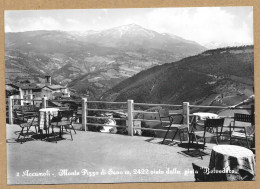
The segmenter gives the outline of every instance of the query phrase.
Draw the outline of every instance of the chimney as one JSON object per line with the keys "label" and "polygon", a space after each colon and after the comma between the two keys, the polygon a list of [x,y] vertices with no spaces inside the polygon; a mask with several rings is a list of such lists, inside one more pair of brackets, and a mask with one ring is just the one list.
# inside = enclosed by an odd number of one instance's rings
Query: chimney
{"label": "chimney", "polygon": [[46,77],[45,75],[45,80],[46,78],[45,82],[46,86],[52,85],[51,84],[51,76],[47,75]]}

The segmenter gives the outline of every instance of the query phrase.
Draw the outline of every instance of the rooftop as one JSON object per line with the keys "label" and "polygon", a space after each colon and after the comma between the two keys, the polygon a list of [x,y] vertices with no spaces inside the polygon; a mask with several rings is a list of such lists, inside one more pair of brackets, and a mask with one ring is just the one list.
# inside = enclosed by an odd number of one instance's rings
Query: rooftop
{"label": "rooftop", "polygon": [[6,84],[6,85],[14,87],[18,89],[18,88],[25,89],[40,89],[40,87],[33,83],[8,83],[10,84]]}
{"label": "rooftop", "polygon": [[59,85],[46,85],[42,87],[47,87],[51,89],[55,89],[53,90],[58,89],[65,89],[66,87]]}

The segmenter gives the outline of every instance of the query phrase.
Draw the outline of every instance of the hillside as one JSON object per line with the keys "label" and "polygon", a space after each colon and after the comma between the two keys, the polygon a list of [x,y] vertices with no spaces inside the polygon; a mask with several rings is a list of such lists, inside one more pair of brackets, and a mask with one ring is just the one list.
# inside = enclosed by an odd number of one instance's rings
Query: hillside
{"label": "hillside", "polygon": [[206,51],[198,55],[189,57],[176,62],[157,66],[141,72],[134,76],[123,81],[105,93],[102,97],[102,99],[117,101],[125,101],[128,99],[132,99],[136,102],[159,103],[181,104],[186,101],[192,104],[198,104],[209,105],[213,104],[218,105],[230,105],[252,94],[252,90],[254,82],[254,70],[253,66],[254,58],[254,51],[253,46],[243,46],[239,47],[225,48]]}
{"label": "hillside", "polygon": [[82,94],[92,94],[91,90],[96,92],[92,95],[99,97],[104,92],[119,82],[136,74],[141,71],[152,67],[158,65],[179,60],[186,57],[200,53],[206,48],[193,41],[186,40],[172,34],[159,33],[134,24],[122,26],[101,31],[71,32],[59,31],[33,31],[13,33],[6,33],[5,38],[5,55],[7,79],[13,80],[17,80],[23,77],[37,79],[37,75],[51,75],[54,80],[63,85],[67,84],[72,88]]}

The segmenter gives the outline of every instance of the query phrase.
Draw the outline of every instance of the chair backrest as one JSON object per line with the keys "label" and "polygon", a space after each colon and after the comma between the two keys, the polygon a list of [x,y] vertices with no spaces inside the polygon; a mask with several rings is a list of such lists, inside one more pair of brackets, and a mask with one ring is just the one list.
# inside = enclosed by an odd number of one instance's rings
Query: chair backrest
{"label": "chair backrest", "polygon": [[[219,135],[218,129],[219,127],[223,127],[224,121],[225,118],[221,118],[219,119],[207,119],[205,120],[204,131],[204,137],[206,133],[207,132],[211,132],[212,134],[212,132],[216,134],[213,134],[217,136],[218,133]],[[215,127],[216,131],[215,133],[214,129]]]}
{"label": "chair backrest", "polygon": [[194,163],[192,163],[192,164],[194,171],[194,177],[197,182],[203,182],[211,180],[209,179],[209,175],[208,175],[204,172],[207,172],[204,170],[208,169],[206,167],[202,167],[197,165]]}
{"label": "chair backrest", "polygon": [[219,119],[206,119],[205,122],[205,128],[210,127],[211,128],[218,127],[222,127],[224,123],[224,119],[226,118],[221,118]]}
{"label": "chair backrest", "polygon": [[252,123],[252,125],[254,121],[253,120],[253,116],[249,114],[247,114],[235,113],[234,116],[234,121],[245,122]]}
{"label": "chair backrest", "polygon": [[158,112],[160,118],[164,118],[169,116],[169,110],[163,109],[159,109]]}
{"label": "chair backrest", "polygon": [[161,121],[166,121],[166,120],[171,122],[171,124],[179,124],[183,123],[183,120],[184,118],[182,114],[171,114],[170,115],[169,110],[163,109],[159,109],[158,112],[160,120]]}
{"label": "chair backrest", "polygon": [[173,124],[182,124],[184,119],[184,116],[181,114],[174,114],[170,116],[170,122]]}
{"label": "chair backrest", "polygon": [[169,116],[169,111],[165,109],[159,109],[158,112],[159,117],[161,124],[161,126],[165,125],[169,125],[167,123],[163,123],[163,121],[170,121]]}
{"label": "chair backrest", "polygon": [[23,105],[25,106],[21,106],[21,110],[24,112],[30,111],[33,112],[39,111],[39,107],[37,107],[34,105]]}
{"label": "chair backrest", "polygon": [[29,118],[24,116],[23,112],[18,111],[20,110],[16,110],[13,112],[14,118],[14,123],[20,125],[24,124],[25,123],[31,123],[36,122],[36,115],[30,117],[30,120]]}
{"label": "chair backrest", "polygon": [[73,117],[74,111],[72,110],[65,110],[63,111],[58,111],[58,116],[61,117],[65,118],[69,118]]}
{"label": "chair backrest", "polygon": [[15,110],[13,113],[14,117],[14,123],[17,124],[25,123],[26,121],[25,122],[24,118],[22,114],[19,115],[18,113],[20,113],[19,110]]}
{"label": "chair backrest", "polygon": [[64,120],[68,121],[68,120],[72,122],[72,119],[74,115],[74,111],[72,110],[65,110],[61,111],[58,111],[57,116],[54,116],[51,120],[51,122],[57,122],[66,121]]}
{"label": "chair backrest", "polygon": [[251,126],[250,127],[246,127],[247,134],[250,135],[251,135],[255,134],[255,130],[254,117],[253,115],[247,114],[235,113],[234,116],[234,126],[236,125],[236,121],[241,122],[251,123]]}

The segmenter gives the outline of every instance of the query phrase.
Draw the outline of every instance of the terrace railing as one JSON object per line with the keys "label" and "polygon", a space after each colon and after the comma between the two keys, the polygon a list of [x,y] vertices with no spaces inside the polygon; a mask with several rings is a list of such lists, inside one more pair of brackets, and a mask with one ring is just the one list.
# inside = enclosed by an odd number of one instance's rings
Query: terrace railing
{"label": "terrace railing", "polygon": [[[97,101],[88,101],[87,98],[82,98],[82,101],[66,100],[51,100],[51,102],[62,102],[60,103],[68,102],[72,102],[80,104],[81,108],[80,112],[82,120],[81,123],[81,130],[87,131],[89,126],[91,125],[95,127],[102,126],[107,126],[111,127],[124,128],[128,130],[128,135],[133,136],[135,130],[161,131],[165,132],[168,130],[161,129],[147,128],[141,127],[137,127],[134,123],[138,121],[143,122],[151,122],[156,123],[156,122],[160,123],[160,119],[152,119],[138,118],[137,114],[155,114],[155,111],[148,110],[155,107],[164,107],[170,109],[174,109],[173,114],[177,111],[179,112],[175,114],[182,114],[184,118],[183,124],[190,126],[189,120],[191,115],[190,111],[195,108],[206,109],[210,109],[221,110],[230,109],[229,107],[217,106],[208,106],[194,105],[190,105],[189,102],[185,102],[184,101],[182,105],[164,104],[136,103],[132,100],[128,100],[127,102],[119,102]],[[125,125],[109,125],[105,124],[95,123],[88,122],[88,120],[93,119],[108,119],[111,117],[101,116],[94,116],[89,114],[89,112],[121,112],[126,114],[126,118],[112,118],[115,120],[127,121]],[[8,100],[8,109],[9,123],[13,125],[13,110],[15,107],[14,102],[21,101],[21,103],[24,99],[14,99],[11,95]],[[28,101],[41,101],[41,107],[44,108],[49,107],[48,99],[45,97],[40,100],[35,100],[31,99],[31,100],[26,99]],[[235,109],[240,109],[251,110],[251,108],[240,107]],[[226,116],[224,117],[232,118],[232,116]],[[104,107],[97,108],[101,106]]]}

